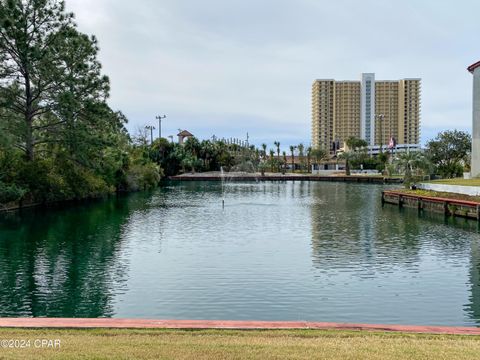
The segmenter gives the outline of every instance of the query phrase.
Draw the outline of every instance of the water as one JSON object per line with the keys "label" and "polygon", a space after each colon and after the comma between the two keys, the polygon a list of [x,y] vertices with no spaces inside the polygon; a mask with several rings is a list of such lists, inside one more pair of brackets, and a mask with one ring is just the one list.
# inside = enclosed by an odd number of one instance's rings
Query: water
{"label": "water", "polygon": [[476,221],[446,219],[436,215],[418,215],[416,210],[400,210],[393,206],[381,207],[380,194],[383,187],[379,185],[311,182],[259,183],[226,183],[225,206],[222,210],[222,182],[187,182],[167,186],[158,190],[58,209],[35,209],[7,215],[0,218],[0,316],[98,317],[192,319],[296,320],[441,325],[480,326],[480,233]]}

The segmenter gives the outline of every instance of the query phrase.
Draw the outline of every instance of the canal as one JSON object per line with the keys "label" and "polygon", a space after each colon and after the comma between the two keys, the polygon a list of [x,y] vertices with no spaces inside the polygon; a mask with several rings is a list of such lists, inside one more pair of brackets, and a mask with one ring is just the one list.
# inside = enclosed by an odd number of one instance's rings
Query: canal
{"label": "canal", "polygon": [[220,182],[175,182],[156,190],[47,210],[39,208],[4,214],[0,218],[0,317],[113,317],[122,318],[294,320],[432,325],[480,326],[480,232],[476,221],[449,218],[381,205],[381,191],[395,187],[382,185],[295,181],[291,182],[235,182],[226,184],[223,191]]}

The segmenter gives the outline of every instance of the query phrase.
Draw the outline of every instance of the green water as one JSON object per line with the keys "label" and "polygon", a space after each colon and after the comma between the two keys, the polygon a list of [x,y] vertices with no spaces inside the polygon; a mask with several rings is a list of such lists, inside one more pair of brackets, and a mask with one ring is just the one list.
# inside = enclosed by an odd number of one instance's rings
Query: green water
{"label": "green water", "polygon": [[480,325],[480,234],[476,221],[450,219],[386,205],[383,209],[380,200],[381,185],[310,182],[231,183],[226,185],[225,208],[221,204],[221,184],[213,182],[173,183],[153,192],[141,193],[55,209],[35,209],[4,215],[0,218],[0,316],[69,317],[126,317],[141,318],[295,320],[411,324]]}

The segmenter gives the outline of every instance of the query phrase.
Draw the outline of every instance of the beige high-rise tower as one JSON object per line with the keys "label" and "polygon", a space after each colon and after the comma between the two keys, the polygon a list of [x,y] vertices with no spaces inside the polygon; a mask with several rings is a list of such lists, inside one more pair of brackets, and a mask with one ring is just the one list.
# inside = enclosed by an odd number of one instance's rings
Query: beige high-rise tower
{"label": "beige high-rise tower", "polygon": [[321,148],[331,152],[335,143],[343,146],[345,141],[350,137],[362,138],[371,146],[377,145],[386,146],[392,137],[400,144],[418,145],[420,138],[420,107],[421,79],[404,79],[396,81],[375,81],[375,74],[371,73],[362,74],[362,81],[336,81],[332,79],[315,80],[312,87],[312,147]]}

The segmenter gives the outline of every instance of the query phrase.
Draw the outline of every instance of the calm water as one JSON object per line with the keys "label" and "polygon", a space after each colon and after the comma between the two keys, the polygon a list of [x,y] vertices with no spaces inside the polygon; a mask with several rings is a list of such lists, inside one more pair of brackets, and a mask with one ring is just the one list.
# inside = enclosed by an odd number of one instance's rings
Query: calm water
{"label": "calm water", "polygon": [[380,201],[382,186],[363,184],[293,182],[279,183],[227,183],[226,206],[222,211],[220,183],[194,182],[170,185],[151,193],[143,193],[60,209],[24,211],[20,214],[9,214],[0,218],[0,316],[109,317],[209,319],[305,320],[377,323],[462,325],[480,325],[480,233],[476,221],[446,220],[441,216],[418,215],[416,211],[387,206],[382,209]]}

